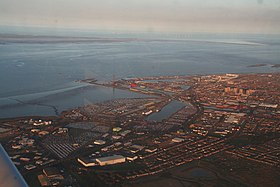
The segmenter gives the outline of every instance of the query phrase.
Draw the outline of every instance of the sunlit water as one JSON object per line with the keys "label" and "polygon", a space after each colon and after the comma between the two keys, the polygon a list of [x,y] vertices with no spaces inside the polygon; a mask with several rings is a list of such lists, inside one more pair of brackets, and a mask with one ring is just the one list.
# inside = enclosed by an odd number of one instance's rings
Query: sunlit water
{"label": "sunlit water", "polygon": [[[269,65],[280,63],[280,44],[279,39],[262,37],[239,38],[227,40],[228,39],[224,36],[217,39],[213,38],[207,39],[203,38],[199,39],[188,39],[184,41],[136,40],[111,42],[12,42],[0,41],[0,118],[30,115],[54,115],[66,109],[77,107],[87,104],[115,98],[134,97],[143,97],[141,95],[121,90],[114,91],[110,88],[91,86],[74,82],[77,80],[88,78],[95,78],[101,81],[130,77],[156,76],[163,75],[183,75],[229,73],[272,72],[280,70]],[[247,67],[256,64],[270,64],[266,66],[256,67]],[[53,107],[57,108],[56,112]]]}

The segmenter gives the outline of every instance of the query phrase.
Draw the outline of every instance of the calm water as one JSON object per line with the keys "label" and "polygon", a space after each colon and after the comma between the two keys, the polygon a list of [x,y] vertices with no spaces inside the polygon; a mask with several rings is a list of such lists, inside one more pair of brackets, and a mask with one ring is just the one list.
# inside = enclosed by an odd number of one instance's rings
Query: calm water
{"label": "calm water", "polygon": [[171,115],[175,113],[180,109],[185,106],[186,106],[186,104],[178,101],[173,101],[171,102],[162,108],[162,110],[156,113],[154,113],[150,115],[146,118],[149,121],[155,121],[160,122],[165,119],[169,118]]}
{"label": "calm water", "polygon": [[128,91],[98,86],[90,85],[82,85],[76,86],[77,83],[73,83],[73,87],[51,91],[24,95],[14,96],[0,99],[0,117],[28,116],[35,115],[59,115],[59,113],[65,110],[85,105],[103,101],[112,99],[123,98],[147,97],[146,96]]}
{"label": "calm water", "polygon": [[115,92],[110,88],[104,88],[76,83],[73,81],[88,78],[95,78],[102,81],[127,77],[151,76],[164,75],[182,75],[224,73],[269,72],[279,71],[279,69],[268,66],[251,68],[247,67],[248,65],[259,64],[280,64],[280,42],[278,38],[268,37],[254,37],[228,38],[226,36],[208,39],[204,38],[185,41],[136,40],[112,42],[105,42],[101,41],[97,42],[47,42],[41,41],[25,42],[11,42],[0,39],[0,118],[27,115],[55,115],[54,106],[60,112],[65,109],[80,106],[85,104],[113,98],[141,96],[127,91],[114,90]]}

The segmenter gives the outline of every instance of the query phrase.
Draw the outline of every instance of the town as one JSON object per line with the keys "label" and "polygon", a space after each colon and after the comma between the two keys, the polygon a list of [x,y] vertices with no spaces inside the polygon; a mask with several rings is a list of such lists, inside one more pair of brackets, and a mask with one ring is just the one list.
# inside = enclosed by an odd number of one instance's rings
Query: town
{"label": "town", "polygon": [[[163,182],[161,176],[165,176],[176,184],[183,181],[190,185],[196,184],[208,186],[255,186],[255,182],[262,186],[280,186],[280,73],[270,73],[268,74],[232,74],[181,76],[171,76],[128,78],[101,83],[94,79],[79,80],[84,83],[127,90],[144,95],[140,98],[130,98],[114,99],[103,102],[90,104],[62,112],[60,116],[46,117],[39,116],[8,119],[0,119],[0,137],[1,143],[14,163],[30,186],[137,186],[145,183],[160,187]],[[193,170],[203,170],[205,175],[197,176],[191,174]],[[273,173],[274,178],[263,173]]]}

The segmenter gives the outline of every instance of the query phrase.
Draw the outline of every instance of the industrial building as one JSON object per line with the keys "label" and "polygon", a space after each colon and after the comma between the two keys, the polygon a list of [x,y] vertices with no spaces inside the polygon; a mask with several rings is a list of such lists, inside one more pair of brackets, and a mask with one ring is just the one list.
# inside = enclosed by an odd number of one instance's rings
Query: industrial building
{"label": "industrial building", "polygon": [[103,157],[94,159],[86,158],[85,157],[79,158],[77,159],[79,163],[80,163],[86,167],[94,166],[98,165],[102,166],[115,164],[122,163],[126,161],[126,158],[121,155],[112,155],[114,156]]}
{"label": "industrial building", "polygon": [[91,159],[84,157],[80,158],[79,158],[76,160],[84,166],[87,167],[95,166],[99,164],[98,163],[97,164],[96,159]]}
{"label": "industrial building", "polygon": [[100,166],[109,165],[113,164],[122,163],[126,161],[125,157],[124,157],[121,155],[115,155],[111,156],[98,158],[96,160],[99,164]]}

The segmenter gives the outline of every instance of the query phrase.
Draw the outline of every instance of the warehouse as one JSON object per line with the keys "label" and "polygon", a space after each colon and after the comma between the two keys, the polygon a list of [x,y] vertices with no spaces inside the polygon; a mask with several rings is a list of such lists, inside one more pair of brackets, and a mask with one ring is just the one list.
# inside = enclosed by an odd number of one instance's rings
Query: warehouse
{"label": "warehouse", "polygon": [[98,164],[95,159],[91,159],[86,157],[82,157],[77,159],[79,163],[80,163],[86,167],[89,167],[98,165]]}
{"label": "warehouse", "polygon": [[99,164],[101,166],[114,164],[121,163],[125,162],[126,158],[121,155],[115,155],[111,156],[98,158],[96,160]]}

